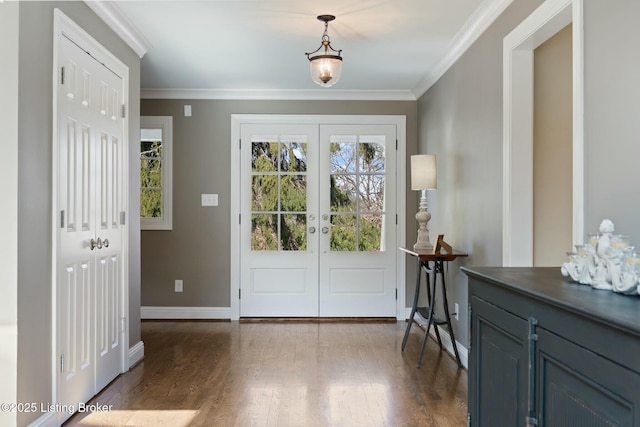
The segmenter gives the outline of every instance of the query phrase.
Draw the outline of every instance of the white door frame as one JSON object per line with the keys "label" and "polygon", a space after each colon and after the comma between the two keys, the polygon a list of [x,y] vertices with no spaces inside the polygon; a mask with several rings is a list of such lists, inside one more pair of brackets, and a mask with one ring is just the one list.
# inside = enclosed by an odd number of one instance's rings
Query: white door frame
{"label": "white door frame", "polygon": [[[51,334],[52,352],[51,356],[52,370],[52,403],[56,403],[58,399],[58,382],[57,327],[58,314],[57,305],[57,258],[59,215],[57,203],[58,197],[58,190],[57,186],[59,177],[58,152],[58,115],[57,100],[59,95],[58,84],[59,69],[61,65],[58,61],[59,47],[62,37],[66,37],[123,79],[122,102],[125,107],[125,111],[129,112],[129,68],[62,12],[58,9],[54,9],[53,83],[52,150],[52,244],[51,248],[52,258],[51,286],[52,292]],[[128,261],[129,256],[128,222],[121,226],[122,234],[122,252],[123,278],[121,282],[122,312],[125,319],[121,333],[122,342],[120,359],[121,363],[121,372],[126,372],[129,368],[129,346],[128,325],[129,301],[128,294],[129,286],[128,277],[129,265]],[[123,120],[123,127],[122,140],[124,146],[122,155],[123,159],[123,170],[128,172],[129,120],[127,114]],[[123,211],[129,213],[128,198],[129,190],[128,179],[123,179]]]}
{"label": "white door frame", "polygon": [[574,243],[581,243],[584,238],[584,186],[583,71],[583,0],[547,0],[508,35],[504,38],[503,45],[503,266],[533,266],[533,73],[534,49],[572,22],[573,124],[572,162],[573,172],[572,182],[573,188],[573,224],[572,237]]}
{"label": "white door frame", "polygon": [[[406,194],[405,190],[406,180],[405,168],[406,160],[406,116],[400,115],[277,115],[269,114],[259,115],[231,114],[231,199],[230,216],[231,220],[230,247],[231,270],[230,275],[230,314],[231,320],[238,320],[240,313],[239,297],[240,281],[240,223],[239,219],[241,214],[240,191],[240,130],[242,124],[260,124],[279,123],[302,124],[392,124],[396,125],[398,132],[397,169],[397,212],[398,218],[396,247],[404,246],[406,237]],[[400,252],[396,250],[396,282],[398,291],[396,303],[396,318],[403,321],[406,317],[405,298],[405,258]]]}

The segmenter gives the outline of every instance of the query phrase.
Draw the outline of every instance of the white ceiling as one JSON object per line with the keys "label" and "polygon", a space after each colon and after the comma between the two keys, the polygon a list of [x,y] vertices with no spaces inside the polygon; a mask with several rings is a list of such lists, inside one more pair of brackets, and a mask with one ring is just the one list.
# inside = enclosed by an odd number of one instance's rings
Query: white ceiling
{"label": "white ceiling", "polygon": [[[144,97],[180,97],[186,94],[197,97],[258,98],[310,98],[417,99],[479,34],[512,0],[329,0],[319,1],[299,0],[191,0],[149,1],[86,2],[113,27],[135,41],[136,50],[141,56],[141,85]],[[319,48],[324,24],[315,18],[322,14],[333,14],[337,19],[329,24],[329,35],[334,49],[342,49],[343,69],[341,80],[332,88],[322,88],[314,84],[309,75],[309,63],[305,53]]]}

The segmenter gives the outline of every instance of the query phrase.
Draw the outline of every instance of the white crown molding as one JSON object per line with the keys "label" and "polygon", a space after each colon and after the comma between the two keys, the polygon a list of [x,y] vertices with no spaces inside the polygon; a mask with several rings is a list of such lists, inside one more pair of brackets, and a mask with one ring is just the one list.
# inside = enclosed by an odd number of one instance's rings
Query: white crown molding
{"label": "white crown molding", "polygon": [[275,90],[213,89],[141,89],[141,99],[206,99],[229,100],[365,100],[388,101],[413,101],[417,99],[411,91],[405,90],[390,91],[324,90]]}
{"label": "white crown molding", "polygon": [[135,26],[120,10],[114,2],[107,2],[100,0],[84,0],[87,5],[141,58],[153,47]]}
{"label": "white crown molding", "polygon": [[444,57],[434,65],[420,81],[412,91],[416,99],[422,96],[462,55],[500,15],[514,0],[485,0],[470,17],[462,28],[458,31]]}

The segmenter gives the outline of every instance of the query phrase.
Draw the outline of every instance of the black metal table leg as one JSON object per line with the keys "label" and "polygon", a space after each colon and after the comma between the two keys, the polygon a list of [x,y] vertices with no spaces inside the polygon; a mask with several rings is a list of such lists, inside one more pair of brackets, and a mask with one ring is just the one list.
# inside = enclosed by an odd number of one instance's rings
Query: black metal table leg
{"label": "black metal table leg", "polygon": [[[426,283],[429,294],[429,304],[427,318],[427,325],[425,331],[424,337],[421,348],[418,358],[416,366],[417,368],[420,367],[421,362],[428,338],[431,325],[434,323],[434,317],[436,289],[435,286],[436,280],[435,276],[433,282],[434,287],[431,290],[431,280],[429,280],[428,272],[427,275],[427,283]],[[434,276],[437,274],[434,266],[433,272]],[[433,324],[437,335],[437,325]],[[438,334],[438,340],[441,347],[442,347],[440,340]]]}
{"label": "black metal table leg", "polygon": [[423,262],[418,258],[417,279],[416,277],[415,293],[410,316],[406,329],[400,350],[404,351],[413,322],[417,307],[419,296],[420,283],[421,279],[421,274]]}
{"label": "black metal table leg", "polygon": [[463,367],[457,348],[457,344],[451,322],[448,303],[445,281],[445,276],[443,270],[441,273],[441,281],[443,297],[443,304],[447,327],[448,325],[449,332],[457,363],[459,367]]}

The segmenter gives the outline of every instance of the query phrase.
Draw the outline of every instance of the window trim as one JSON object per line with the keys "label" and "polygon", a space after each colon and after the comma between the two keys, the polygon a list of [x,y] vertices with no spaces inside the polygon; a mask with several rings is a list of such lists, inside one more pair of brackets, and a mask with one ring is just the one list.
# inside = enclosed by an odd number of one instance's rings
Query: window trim
{"label": "window trim", "polygon": [[[173,176],[172,172],[173,158],[173,129],[172,124],[173,120],[173,116],[140,116],[140,129],[162,129],[162,218],[146,218],[140,217],[140,230],[172,230],[173,226],[172,219],[173,215],[172,180]],[[138,162],[140,162],[140,156],[138,156]]]}

